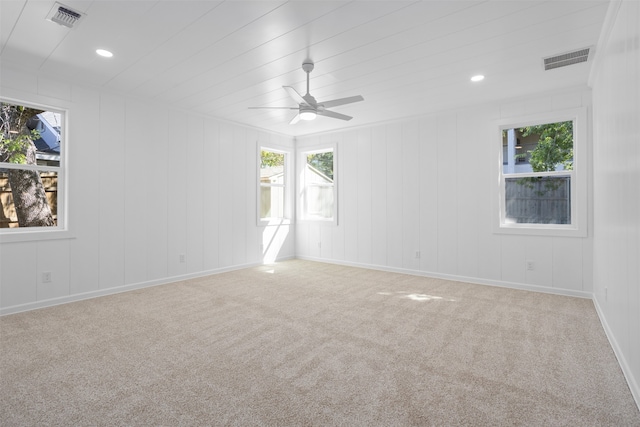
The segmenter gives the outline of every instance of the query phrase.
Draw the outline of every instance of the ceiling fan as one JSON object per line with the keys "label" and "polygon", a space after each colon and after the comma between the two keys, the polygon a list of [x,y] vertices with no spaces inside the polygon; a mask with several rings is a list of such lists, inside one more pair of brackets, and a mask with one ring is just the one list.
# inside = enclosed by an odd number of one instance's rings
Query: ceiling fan
{"label": "ceiling fan", "polygon": [[302,64],[302,68],[307,75],[307,90],[304,96],[300,95],[293,87],[287,86],[282,86],[288,94],[298,105],[297,107],[248,107],[251,109],[285,109],[298,110],[298,114],[291,119],[290,124],[294,124],[301,120],[313,120],[318,115],[349,121],[353,117],[327,110],[329,108],[356,102],[365,100],[361,95],[320,102],[317,102],[315,98],[309,93],[309,74],[314,68],[314,63],[310,61],[306,61]]}

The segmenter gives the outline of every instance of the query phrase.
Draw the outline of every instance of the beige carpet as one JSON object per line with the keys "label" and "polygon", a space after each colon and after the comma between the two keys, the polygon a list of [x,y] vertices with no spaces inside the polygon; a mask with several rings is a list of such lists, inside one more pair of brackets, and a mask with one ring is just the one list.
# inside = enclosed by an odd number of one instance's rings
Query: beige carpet
{"label": "beige carpet", "polygon": [[519,426],[640,426],[640,416],[590,300],[484,286],[295,260],[1,317],[0,423],[4,426],[182,425],[285,426]]}

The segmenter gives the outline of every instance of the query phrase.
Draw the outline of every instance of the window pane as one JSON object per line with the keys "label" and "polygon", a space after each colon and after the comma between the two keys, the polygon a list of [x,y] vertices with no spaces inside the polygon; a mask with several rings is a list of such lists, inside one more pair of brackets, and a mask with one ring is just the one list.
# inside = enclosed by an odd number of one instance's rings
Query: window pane
{"label": "window pane", "polygon": [[561,177],[505,178],[506,223],[553,224],[571,224],[570,177]]}
{"label": "window pane", "polygon": [[516,173],[527,173],[569,170],[573,170],[573,121],[560,122],[529,126],[519,128],[507,129],[503,131],[503,173],[507,174]]}
{"label": "window pane", "polygon": [[283,172],[284,168],[285,160],[285,154],[265,150],[261,150],[261,170],[266,171],[264,176],[261,172],[261,177],[268,175],[275,175]]}
{"label": "window pane", "polygon": [[284,218],[284,187],[273,186],[261,186],[260,190],[261,194],[260,199],[260,219],[273,218]]}
{"label": "window pane", "polygon": [[54,166],[59,166],[59,159],[62,141],[61,140],[61,127],[62,117],[61,113],[48,111],[44,111],[30,119],[26,126],[33,131],[36,131],[38,138],[34,139],[34,143],[37,149],[37,154],[38,164]]}
{"label": "window pane", "polygon": [[306,162],[304,172],[304,188],[302,205],[303,209],[303,216],[308,219],[329,220],[333,219],[334,215],[334,154],[333,149],[321,152],[305,153]]}
{"label": "window pane", "polygon": [[0,228],[57,226],[57,194],[58,174],[54,172],[42,172],[14,169],[9,170],[5,169],[0,171]]}
{"label": "window pane", "polygon": [[311,186],[306,188],[305,201],[306,214],[309,218],[330,219],[333,217],[333,202],[334,204],[333,190],[333,186]]}
{"label": "window pane", "polygon": [[309,154],[307,156],[307,165],[310,166],[306,169],[313,171],[317,175],[321,176],[323,180],[332,182],[334,174],[334,166],[333,151],[324,152]]}
{"label": "window pane", "polygon": [[260,219],[281,218],[285,218],[285,165],[286,157],[285,153],[278,152],[267,150],[261,150],[260,174],[259,193],[260,191],[259,210]]}
{"label": "window pane", "polygon": [[[63,114],[36,107],[5,102],[0,102],[0,127],[1,131],[0,148],[0,228],[53,227],[57,227],[58,172],[43,171],[39,167],[56,168],[61,166],[60,157],[62,146],[62,132]],[[2,167],[1,162],[12,166],[21,165],[29,165],[32,169],[14,169],[10,167]]]}
{"label": "window pane", "polygon": [[2,138],[0,142],[0,162],[16,164],[33,164],[51,166],[60,166],[60,157],[62,142],[61,138],[62,124],[62,113],[49,111],[27,106],[1,102],[0,126],[2,130]]}

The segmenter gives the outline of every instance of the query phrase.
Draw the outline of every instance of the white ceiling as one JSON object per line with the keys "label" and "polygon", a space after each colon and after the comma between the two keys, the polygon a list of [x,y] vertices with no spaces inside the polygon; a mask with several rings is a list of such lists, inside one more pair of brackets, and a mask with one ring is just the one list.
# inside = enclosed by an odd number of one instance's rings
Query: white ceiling
{"label": "white ceiling", "polygon": [[[609,1],[519,1],[318,1],[306,0],[282,1],[176,1],[64,0],[60,3],[87,14],[73,30],[45,20],[55,1],[0,0],[0,55],[3,62],[81,83],[98,86],[205,114],[290,135],[301,135],[371,123],[587,84],[591,61],[544,72],[541,58],[597,44]],[[307,57],[316,63],[311,76],[311,93],[319,101],[362,94],[365,101],[332,109],[355,118],[349,122],[323,117],[289,126],[294,110],[251,110],[250,106],[297,106],[281,87],[288,84],[304,95],[306,83],[301,64]],[[102,47],[115,53],[112,59],[99,58],[94,51]],[[482,83],[473,83],[468,79],[475,74],[487,75]]]}

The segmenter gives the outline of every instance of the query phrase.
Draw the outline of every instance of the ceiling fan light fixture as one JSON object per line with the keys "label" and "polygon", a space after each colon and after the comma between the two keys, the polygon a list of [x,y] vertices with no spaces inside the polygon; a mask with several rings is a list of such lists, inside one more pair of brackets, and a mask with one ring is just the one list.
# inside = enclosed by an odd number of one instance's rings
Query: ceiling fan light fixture
{"label": "ceiling fan light fixture", "polygon": [[317,114],[314,110],[310,109],[301,109],[299,113],[300,119],[308,121],[313,120],[315,119]]}

